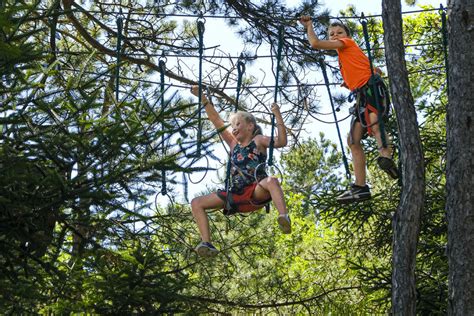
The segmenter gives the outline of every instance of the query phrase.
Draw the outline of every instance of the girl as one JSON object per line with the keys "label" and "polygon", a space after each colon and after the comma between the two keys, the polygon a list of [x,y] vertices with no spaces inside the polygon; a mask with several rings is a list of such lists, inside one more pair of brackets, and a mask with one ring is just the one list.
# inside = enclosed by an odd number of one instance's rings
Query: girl
{"label": "girl", "polygon": [[[279,213],[277,221],[282,232],[286,234],[291,233],[291,223],[278,179],[266,175],[264,171],[256,167],[266,161],[266,150],[270,145],[271,137],[263,136],[261,129],[257,124],[254,116],[246,112],[236,112],[230,116],[230,127],[225,128],[225,124],[213,105],[203,94],[201,100],[209,119],[217,130],[221,131],[221,137],[228,145],[232,154],[231,163],[231,172],[232,178],[230,191],[237,196],[246,196],[253,201],[265,201],[271,199]],[[194,250],[202,257],[212,257],[218,254],[218,250],[211,244],[209,224],[206,210],[226,207],[226,192],[220,191],[195,198],[191,201],[192,213],[197,224],[202,240]],[[278,104],[273,104],[271,109],[276,118],[277,135],[274,139],[274,148],[279,148],[287,145],[287,137],[286,130]],[[193,86],[191,90],[194,95],[198,96],[198,86]]]}

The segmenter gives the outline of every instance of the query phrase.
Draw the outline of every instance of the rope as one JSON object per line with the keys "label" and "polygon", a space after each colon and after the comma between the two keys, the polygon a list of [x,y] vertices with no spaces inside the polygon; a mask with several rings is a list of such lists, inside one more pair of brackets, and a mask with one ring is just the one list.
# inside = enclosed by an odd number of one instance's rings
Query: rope
{"label": "rope", "polygon": [[117,26],[117,45],[116,49],[117,53],[116,60],[117,60],[116,73],[116,87],[115,85],[116,91],[116,102],[120,101],[119,100],[119,88],[120,70],[120,66],[121,46],[122,35],[123,23],[123,19],[120,15],[116,20]]}
{"label": "rope", "polygon": [[[278,92],[279,88],[279,80],[280,66],[283,44],[284,26],[280,24],[279,31],[279,35],[277,53],[277,62],[275,78],[274,102],[277,103]],[[275,123],[275,116],[272,112],[271,121],[271,136],[270,140],[269,153],[268,166],[272,166],[273,164],[274,137]]]}
{"label": "rope", "polygon": [[237,112],[238,108],[239,101],[241,89],[242,82],[242,78],[245,71],[245,64],[242,60],[244,56],[243,56],[242,52],[237,62],[237,73],[238,71],[237,85],[236,90],[237,88],[236,97],[235,110],[233,111]]}
{"label": "rope", "polygon": [[387,149],[387,142],[385,132],[385,128],[382,116],[383,115],[380,104],[379,96],[377,92],[377,83],[375,79],[373,67],[373,62],[372,58],[369,38],[367,26],[367,20],[362,12],[361,15],[361,23],[363,28],[364,38],[365,39],[367,52],[370,65],[371,77],[369,80],[369,87],[373,93],[375,102],[375,106],[377,110],[377,120],[379,124],[379,127],[381,135],[382,147]]}
{"label": "rope", "polygon": [[[161,13],[153,12],[154,7],[142,7],[138,9],[144,11],[129,11],[126,13],[132,15],[147,16],[164,17],[193,18],[202,17],[202,14],[187,14],[171,13],[167,12],[165,13]],[[226,15],[208,14],[204,17],[215,19],[245,19],[244,17],[237,15]],[[354,16],[324,16],[324,19],[335,19],[342,20],[359,19],[363,16],[352,15]],[[89,10],[86,12],[93,14],[115,15],[119,12],[115,11],[95,10]],[[433,9],[428,9],[412,10],[401,12],[402,15],[409,14],[414,14],[418,13],[434,11],[439,10],[435,8]],[[381,13],[372,15],[366,16],[366,18],[375,18],[382,17]],[[288,18],[280,18],[284,21],[289,21],[294,22],[295,18],[292,17]],[[83,12],[79,9],[71,9],[71,13]],[[41,10],[47,10],[39,7],[38,11]],[[64,12],[59,14],[65,14]],[[316,19],[316,17],[312,19]]]}
{"label": "rope", "polygon": [[[161,110],[161,114],[163,115],[165,108],[166,105],[164,96],[165,94],[165,86],[164,82],[165,80],[166,58],[163,51],[162,57],[164,58],[160,58],[159,62],[160,76],[160,88],[161,106],[162,104]],[[161,175],[162,183],[161,192],[162,196],[167,194],[166,179],[166,170],[163,168],[161,171]],[[165,137],[164,133],[162,133],[162,156],[164,157],[166,154]],[[164,117],[165,116],[162,116],[162,121],[163,119],[162,127],[163,131],[165,130]]]}
{"label": "rope", "polygon": [[[234,110],[234,112],[237,112],[238,108],[239,101],[241,88],[242,80],[243,75],[245,71],[245,65],[241,58],[237,63],[237,69],[238,73],[237,84],[236,102]],[[232,153],[233,152],[229,151],[229,156],[226,169],[225,188],[226,193],[227,191],[227,197],[229,196],[230,182],[230,178]],[[241,53],[241,57],[243,58],[243,56]]]}
{"label": "rope", "polygon": [[184,197],[186,202],[189,203],[188,192],[189,194],[188,189],[188,183],[187,178],[184,172],[183,174],[183,181]]}
{"label": "rope", "polygon": [[203,75],[202,71],[203,53],[203,48],[204,44],[203,41],[203,37],[205,29],[204,25],[204,21],[201,16],[197,22],[197,27],[199,39],[199,65],[198,100],[198,119],[197,140],[196,157],[200,157],[201,153],[202,125],[202,92],[203,88],[202,79]]}
{"label": "rope", "polygon": [[332,96],[330,87],[329,86],[329,81],[326,69],[326,65],[322,59],[319,60],[319,61],[322,72],[326,85],[333,114],[334,118],[334,122],[336,126],[339,141],[341,149],[343,160],[344,165],[346,173],[346,177],[349,181],[351,177],[351,175],[347,158],[345,154],[343,143],[339,126]]}
{"label": "rope", "polygon": [[[132,52],[128,53],[123,53],[122,56],[131,57],[129,56],[144,57],[158,57],[162,54],[147,53],[139,52]],[[44,53],[54,53],[63,54],[78,55],[82,54],[89,55],[91,51],[78,51],[70,52],[62,50],[49,50]],[[184,58],[196,58],[197,56],[192,54],[186,53],[172,53],[168,52],[167,57]],[[423,43],[407,44],[403,45],[404,48],[417,47],[430,46],[435,45],[441,43],[435,42],[425,42]],[[215,58],[217,57],[223,59],[240,59],[242,56],[220,55],[203,55],[203,58]],[[263,58],[274,58],[274,55],[270,54],[266,54],[260,55],[255,54],[251,56],[246,56],[246,59],[251,60],[257,60]],[[291,54],[282,54],[282,57],[306,57],[308,53],[293,53]],[[383,46],[373,47],[372,50],[383,50],[386,48]],[[187,48],[187,50],[191,51],[196,50],[197,52],[200,48]]]}

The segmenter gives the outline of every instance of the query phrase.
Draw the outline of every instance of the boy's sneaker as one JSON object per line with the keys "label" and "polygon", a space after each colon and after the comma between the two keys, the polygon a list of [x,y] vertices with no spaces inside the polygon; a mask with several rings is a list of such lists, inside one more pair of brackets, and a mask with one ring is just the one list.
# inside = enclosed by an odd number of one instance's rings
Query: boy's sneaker
{"label": "boy's sneaker", "polygon": [[209,258],[211,258],[217,255],[219,251],[209,242],[203,242],[203,241],[197,245],[195,249],[195,250],[199,256]]}
{"label": "boy's sneaker", "polygon": [[393,160],[387,157],[383,157],[381,156],[377,158],[377,162],[378,166],[392,178],[396,180],[399,176],[398,168],[397,167]]}
{"label": "boy's sneaker", "polygon": [[290,234],[291,232],[291,221],[288,214],[280,214],[277,219],[278,224],[281,231],[285,234]]}
{"label": "boy's sneaker", "polygon": [[344,204],[349,203],[367,200],[371,199],[371,196],[370,189],[367,185],[363,186],[359,186],[354,184],[352,184],[350,188],[337,197],[337,201]]}

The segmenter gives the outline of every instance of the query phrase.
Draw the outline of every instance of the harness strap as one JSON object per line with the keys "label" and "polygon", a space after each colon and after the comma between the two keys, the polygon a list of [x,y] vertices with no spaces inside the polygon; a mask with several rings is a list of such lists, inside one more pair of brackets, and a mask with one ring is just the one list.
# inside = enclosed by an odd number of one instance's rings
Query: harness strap
{"label": "harness strap", "polygon": [[376,108],[369,104],[366,104],[366,107],[364,113],[365,119],[367,123],[367,133],[371,136],[373,135],[372,126],[378,123],[378,119],[376,122],[372,123],[370,119],[370,114],[369,110],[377,114],[378,116],[378,111]]}
{"label": "harness strap", "polygon": [[[234,199],[234,193],[227,193],[225,200],[225,204],[223,210],[223,215],[232,215],[238,213],[249,213],[260,209],[264,207],[267,213],[269,213],[271,199],[261,201],[251,200],[245,200],[236,202]],[[219,197],[219,192],[218,195]]]}
{"label": "harness strap", "polygon": [[224,205],[223,210],[224,215],[231,215],[237,213],[247,213],[255,211],[265,207],[268,214],[269,210],[269,202],[271,202],[271,198],[264,200],[256,200],[251,197],[255,188],[260,184],[255,183],[254,184],[247,186],[245,190],[240,194],[229,192],[222,190],[217,191],[217,196],[224,201]]}
{"label": "harness strap", "polygon": [[[351,93],[355,93],[357,97],[356,102],[356,113],[363,127],[367,128],[367,133],[372,136],[373,132],[371,127],[381,121],[380,125],[384,124],[383,123],[382,117],[387,117],[388,109],[390,102],[388,98],[388,94],[384,90],[386,88],[383,81],[377,81],[376,84],[375,91],[372,90],[368,83],[361,87],[351,92]],[[379,106],[370,104],[368,98],[367,91],[374,93],[373,97],[375,102],[377,102],[376,98],[380,100],[381,99],[385,102],[383,114],[380,111]],[[378,118],[376,122],[371,122],[370,117],[370,112],[374,112]],[[361,112],[361,105],[363,109],[363,113],[366,124],[365,126],[360,118]]]}

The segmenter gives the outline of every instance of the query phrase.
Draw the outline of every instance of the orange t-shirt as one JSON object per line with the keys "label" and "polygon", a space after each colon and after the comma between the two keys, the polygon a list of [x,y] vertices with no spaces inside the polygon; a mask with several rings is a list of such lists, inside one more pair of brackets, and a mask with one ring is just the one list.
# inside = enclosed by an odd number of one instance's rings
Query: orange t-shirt
{"label": "orange t-shirt", "polygon": [[339,58],[340,69],[343,79],[347,86],[351,91],[364,86],[371,77],[370,64],[368,57],[363,52],[353,39],[349,38],[343,38],[341,39],[337,39],[344,43],[344,47],[337,50]]}

